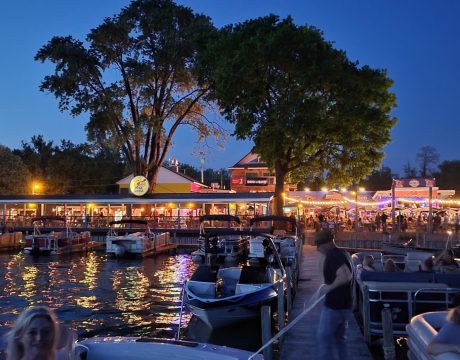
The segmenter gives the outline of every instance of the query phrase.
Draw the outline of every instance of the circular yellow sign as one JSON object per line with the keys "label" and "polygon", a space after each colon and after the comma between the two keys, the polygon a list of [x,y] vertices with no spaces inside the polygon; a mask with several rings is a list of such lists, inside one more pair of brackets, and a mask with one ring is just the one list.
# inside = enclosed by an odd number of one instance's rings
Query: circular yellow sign
{"label": "circular yellow sign", "polygon": [[149,183],[147,179],[143,176],[136,176],[131,180],[130,185],[130,190],[134,195],[138,196],[142,196],[146,194],[148,192],[149,188]]}

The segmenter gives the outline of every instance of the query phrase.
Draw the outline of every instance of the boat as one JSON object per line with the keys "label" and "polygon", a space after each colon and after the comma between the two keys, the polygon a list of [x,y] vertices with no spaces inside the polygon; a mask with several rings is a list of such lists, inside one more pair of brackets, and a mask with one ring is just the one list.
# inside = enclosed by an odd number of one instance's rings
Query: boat
{"label": "boat", "polygon": [[[270,231],[273,235],[272,239],[277,247],[281,260],[285,266],[292,266],[296,268],[297,255],[300,251],[299,246],[301,242],[298,235],[298,230],[296,224],[296,219],[292,217],[268,215],[269,216],[261,216],[255,217],[250,220],[250,224],[251,230],[262,223],[269,223]],[[249,244],[250,249],[248,257],[250,260],[258,257],[253,255],[254,249],[251,251],[251,244],[254,245],[255,241],[263,240],[264,239],[250,239]]]}
{"label": "boat", "polygon": [[406,327],[406,329],[408,336],[408,360],[460,360],[460,353],[448,352],[436,355],[429,354],[427,350],[428,345],[440,329],[447,321],[447,311],[434,311],[420,314],[412,318],[410,322]]}
{"label": "boat", "polygon": [[[387,242],[383,242],[381,246],[382,251],[386,254],[405,255],[409,252],[423,252],[432,253],[443,250],[442,248],[438,248],[422,247],[415,244],[413,239],[411,239],[405,243]],[[460,258],[460,247],[457,245],[452,247],[451,235],[447,240],[445,244],[446,249],[448,247],[453,250],[455,257]]]}
{"label": "boat", "polygon": [[[34,229],[33,234],[25,236],[25,244],[23,250],[25,254],[40,255],[56,255],[67,254],[86,251],[96,246],[95,242],[91,241],[90,231],[76,232],[69,228],[66,217],[52,216],[42,216],[31,219]],[[53,231],[45,232],[45,228],[50,225],[60,227],[66,227],[61,231]]]}
{"label": "boat", "polygon": [[[246,360],[253,354],[249,351],[211,344],[178,340],[159,339],[139,337],[94,337],[77,342],[75,348],[75,358],[90,360],[124,360],[128,359],[141,360],[159,359],[178,360],[242,360]],[[254,358],[259,360],[263,359],[262,355],[255,355]]]}
{"label": "boat", "polygon": [[385,256],[376,252],[355,253],[352,257],[355,270],[366,255],[372,255],[375,260],[375,271],[361,270],[355,280],[354,286],[356,293],[357,313],[362,322],[364,338],[369,345],[376,339],[383,336],[383,322],[381,312],[384,307],[389,307],[392,313],[393,335],[398,336],[407,336],[406,326],[415,315],[431,311],[444,310],[451,306],[455,294],[460,292],[460,272],[426,272],[418,271],[418,265],[421,261],[419,257],[422,253],[410,253],[402,258],[402,269],[397,272],[388,272],[382,271]]}
{"label": "boat", "polygon": [[126,257],[130,256],[143,257],[153,254],[155,250],[155,234],[150,229],[146,220],[125,219],[125,220],[110,221],[109,226],[109,231],[106,240],[106,253],[111,256],[118,257]]}
{"label": "boat", "polygon": [[[214,237],[210,239],[210,245],[212,249],[209,249],[207,253],[212,254],[219,261],[231,262],[234,263],[245,257],[247,246],[247,237],[245,236],[230,233],[230,234],[215,235]],[[191,254],[193,262],[199,264],[204,262],[206,252],[204,239],[206,232],[222,229],[233,229],[242,230],[240,217],[229,215],[205,215],[200,217],[200,234],[198,242],[199,248]],[[228,223],[226,227],[214,227],[215,222],[223,222]],[[211,227],[205,228],[205,222],[210,222]],[[235,224],[237,226],[231,226]]]}
{"label": "boat", "polygon": [[[241,321],[259,317],[261,305],[272,304],[278,295],[278,284],[284,282],[285,276],[284,268],[280,259],[275,245],[271,236],[267,235],[264,243],[265,249],[264,253],[259,255],[264,257],[256,266],[244,265],[229,267],[221,267],[210,264],[200,264],[184,287],[184,302],[191,313],[213,328],[224,327]],[[206,234],[207,238],[214,235]]]}

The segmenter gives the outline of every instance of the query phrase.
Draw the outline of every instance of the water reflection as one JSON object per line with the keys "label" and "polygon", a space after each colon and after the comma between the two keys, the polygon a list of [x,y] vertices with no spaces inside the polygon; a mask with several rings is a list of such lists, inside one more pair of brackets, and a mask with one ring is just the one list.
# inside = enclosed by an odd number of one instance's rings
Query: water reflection
{"label": "water reflection", "polygon": [[[182,284],[195,268],[188,255],[166,256],[159,256],[155,258],[124,260],[108,259],[104,253],[91,252],[85,255],[55,258],[43,257],[36,258],[22,255],[0,255],[0,263],[4,265],[0,269],[0,305],[3,309],[0,318],[0,327],[11,325],[17,315],[24,307],[35,304],[45,304],[56,310],[60,319],[72,322],[75,329],[81,336],[104,335],[157,335],[166,334],[171,335],[175,330],[179,321],[179,316]],[[184,317],[183,321],[187,321],[188,317]]]}
{"label": "water reflection", "polygon": [[[60,320],[70,323],[77,332],[80,338],[98,335],[116,335],[174,337],[179,324],[182,286],[184,282],[196,268],[189,255],[180,255],[172,256],[164,255],[153,258],[126,260],[109,259],[104,253],[91,252],[87,254],[56,258],[44,257],[36,258],[19,254],[0,254],[0,338],[4,335],[22,310],[29,305],[46,304],[55,310]],[[182,337],[198,340],[205,340],[209,331],[192,325],[187,331],[182,333]],[[182,318],[182,326],[186,328],[191,316],[186,312]],[[221,341],[214,336],[209,335],[208,340]],[[0,339],[0,350],[4,346]],[[239,337],[243,333],[237,332]]]}

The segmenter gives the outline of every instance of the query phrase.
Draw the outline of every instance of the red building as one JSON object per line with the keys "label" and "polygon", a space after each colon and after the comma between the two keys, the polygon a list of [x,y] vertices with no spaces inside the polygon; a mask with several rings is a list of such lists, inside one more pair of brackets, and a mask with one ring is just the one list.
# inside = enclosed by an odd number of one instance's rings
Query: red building
{"label": "red building", "polygon": [[274,171],[269,169],[266,163],[261,161],[259,155],[250,152],[234,165],[229,167],[230,175],[230,184],[231,190],[238,192],[275,192],[275,176]]}

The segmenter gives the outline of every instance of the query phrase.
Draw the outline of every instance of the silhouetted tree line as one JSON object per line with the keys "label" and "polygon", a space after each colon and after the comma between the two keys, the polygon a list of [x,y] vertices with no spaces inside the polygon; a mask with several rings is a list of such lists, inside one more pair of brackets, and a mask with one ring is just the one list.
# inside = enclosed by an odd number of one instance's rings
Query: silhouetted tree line
{"label": "silhouetted tree line", "polygon": [[[116,182],[129,174],[129,168],[123,158],[122,154],[114,149],[99,147],[85,143],[81,144],[75,144],[66,140],[61,140],[60,144],[56,145],[51,141],[45,141],[41,135],[31,137],[30,142],[22,142],[22,148],[12,150],[0,144],[0,194],[4,195],[23,194],[30,194],[32,190],[32,183],[37,182],[41,184],[40,193],[53,194],[78,194],[115,193],[119,190]],[[439,163],[439,155],[435,149],[429,146],[424,146],[416,155],[418,168],[411,166],[409,162],[405,167],[402,175],[392,173],[390,167],[383,167],[375,171],[359,185],[363,186],[370,191],[390,189],[393,178],[435,177],[437,186],[443,189],[451,189],[460,194],[460,160],[450,160]],[[208,169],[203,170],[203,184],[210,186],[216,184],[223,189],[230,189],[230,175],[227,169]],[[165,162],[164,167],[171,168],[201,183],[201,170],[186,163],[171,167]],[[324,184],[321,178],[314,178],[298,185],[299,190],[308,185],[312,190],[321,188]]]}
{"label": "silhouetted tree line", "polygon": [[[33,183],[41,184],[37,193],[54,194],[81,194],[118,193],[116,182],[130,174],[130,169],[119,150],[92,145],[87,143],[75,144],[67,140],[62,140],[58,146],[52,141],[45,141],[42,135],[31,137],[30,142],[22,142],[22,148],[12,150],[0,144],[0,161],[2,165],[0,169],[0,195],[31,194]],[[204,184],[211,186],[216,183],[221,188],[229,189],[230,179],[229,172],[225,169],[216,170],[209,168],[203,171]],[[180,164],[177,169],[173,169],[201,183],[201,170],[187,164]],[[169,167],[166,162],[165,167]]]}
{"label": "silhouetted tree line", "polygon": [[96,146],[85,143],[77,144],[62,139],[60,144],[56,145],[51,141],[45,141],[41,135],[31,137],[30,142],[22,142],[22,148],[11,150],[4,146],[0,155],[0,160],[4,164],[5,158],[9,159],[8,164],[3,166],[1,177],[9,180],[0,184],[0,194],[31,194],[33,183],[41,184],[37,193],[56,194],[77,194],[114,193],[119,190],[115,183],[127,174],[126,165],[120,153],[111,149]]}
{"label": "silhouetted tree line", "polygon": [[[418,167],[411,165],[409,161],[404,168],[403,174],[393,173],[390,167],[384,166],[380,169],[375,170],[372,174],[358,185],[365,187],[368,191],[386,190],[391,189],[393,178],[436,178],[436,186],[442,189],[456,190],[456,194],[460,194],[460,160],[447,160],[439,163],[440,156],[436,149],[430,146],[424,146],[416,153],[416,162]],[[308,183],[300,184],[299,189],[305,186],[309,186],[313,190],[317,190],[325,185],[321,178],[312,178]]]}

